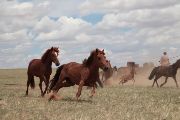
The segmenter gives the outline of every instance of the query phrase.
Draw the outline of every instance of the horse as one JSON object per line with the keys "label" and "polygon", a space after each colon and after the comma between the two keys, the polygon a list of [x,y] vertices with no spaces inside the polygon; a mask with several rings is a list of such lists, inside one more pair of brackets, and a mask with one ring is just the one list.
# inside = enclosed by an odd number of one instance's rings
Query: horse
{"label": "horse", "polygon": [[154,68],[150,74],[149,79],[150,80],[152,80],[154,77],[154,81],[152,86],[153,88],[156,81],[157,87],[159,87],[157,80],[161,77],[164,76],[165,78],[165,82],[160,85],[161,88],[165,83],[166,85],[168,77],[172,77],[174,80],[177,88],[179,87],[176,79],[176,76],[178,68],[180,68],[180,59],[178,60],[173,64],[168,66],[159,66]]}
{"label": "horse", "polygon": [[[41,58],[42,59],[34,59],[30,61],[27,72],[28,79],[27,81],[27,85],[26,96],[28,95],[28,91],[29,85],[30,85],[32,89],[36,87],[35,86],[34,76],[39,77],[40,81],[39,85],[41,92],[41,94],[42,98],[45,94],[49,85],[49,82],[50,76],[52,72],[52,62],[55,63],[56,66],[59,66],[60,64],[58,58],[57,58],[59,53],[59,49],[55,47],[52,47],[46,51]],[[46,85],[44,92],[43,92],[42,88],[42,84],[43,80],[45,83],[45,87]]]}
{"label": "horse", "polygon": [[[61,65],[61,66],[57,68],[56,72],[52,80],[50,80],[50,84],[48,89],[48,93],[51,91],[52,87],[56,84],[58,80],[62,69],[64,65]],[[99,78],[99,74],[96,74],[98,75],[93,78],[96,78],[96,82],[98,83],[101,88],[103,88],[103,85],[100,79]],[[87,60],[86,57],[82,62],[84,65],[87,61]],[[98,87],[98,86],[95,82],[96,88]],[[88,89],[92,87],[87,87]]]}
{"label": "horse", "polygon": [[133,86],[135,82],[134,76],[136,73],[135,69],[135,65],[133,61],[131,65],[127,67],[123,67],[119,68],[119,72],[120,70],[123,75],[120,77],[120,81],[119,84],[123,84],[122,85],[130,80],[134,81],[133,82]]}
{"label": "horse", "polygon": [[109,68],[108,63],[105,56],[104,50],[103,50],[96,49],[92,51],[86,62],[82,63],[71,62],[63,65],[59,70],[60,72],[60,74],[59,78],[55,84],[51,86],[51,90],[52,90],[49,96],[49,101],[54,100],[52,99],[56,100],[58,99],[57,94],[60,88],[74,86],[74,85],[78,85],[78,90],[76,94],[76,99],[79,100],[83,86],[89,86],[93,88],[91,92],[91,96],[89,97],[93,97],[95,93],[96,84],[95,86],[95,84],[99,76],[99,68],[106,70]]}
{"label": "horse", "polygon": [[106,82],[109,78],[113,76],[114,67],[113,69],[110,63],[110,61],[108,61],[108,63],[110,67],[108,70],[102,72],[102,76],[101,81],[103,81],[103,83],[107,83]]}
{"label": "horse", "polygon": [[[96,82],[98,83],[98,85],[96,84],[95,82],[96,88],[97,88],[99,84],[100,87],[103,88],[103,84],[100,79],[99,75],[98,73],[96,77],[93,78],[96,78]],[[85,58],[82,63],[85,64],[86,64],[87,60],[86,58]],[[88,87],[86,88],[90,88],[92,87]]]}

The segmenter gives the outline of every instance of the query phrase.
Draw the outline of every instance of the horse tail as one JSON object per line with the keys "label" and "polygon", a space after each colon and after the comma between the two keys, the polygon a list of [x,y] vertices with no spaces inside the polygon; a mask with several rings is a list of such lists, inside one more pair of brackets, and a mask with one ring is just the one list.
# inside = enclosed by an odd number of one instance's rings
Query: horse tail
{"label": "horse tail", "polygon": [[49,93],[51,91],[54,86],[55,86],[58,81],[60,74],[64,66],[65,65],[61,65],[61,66],[57,68],[59,69],[57,69],[55,74],[53,78],[50,83],[49,88]]}
{"label": "horse tail", "polygon": [[35,84],[34,77],[29,75],[28,76],[28,81],[29,83],[31,88],[34,89],[35,88]]}
{"label": "horse tail", "polygon": [[149,79],[150,80],[152,80],[156,74],[157,70],[158,67],[155,67],[150,74]]}

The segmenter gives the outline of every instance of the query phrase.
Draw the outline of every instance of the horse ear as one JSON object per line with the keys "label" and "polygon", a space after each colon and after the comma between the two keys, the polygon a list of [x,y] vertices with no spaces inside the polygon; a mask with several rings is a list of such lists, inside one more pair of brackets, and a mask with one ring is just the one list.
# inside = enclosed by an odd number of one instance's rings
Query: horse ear
{"label": "horse ear", "polygon": [[103,55],[105,55],[104,48],[102,51]]}
{"label": "horse ear", "polygon": [[99,48],[96,48],[96,52],[97,54],[99,50],[97,49]]}
{"label": "horse ear", "polygon": [[51,50],[53,50],[53,47],[51,47]]}

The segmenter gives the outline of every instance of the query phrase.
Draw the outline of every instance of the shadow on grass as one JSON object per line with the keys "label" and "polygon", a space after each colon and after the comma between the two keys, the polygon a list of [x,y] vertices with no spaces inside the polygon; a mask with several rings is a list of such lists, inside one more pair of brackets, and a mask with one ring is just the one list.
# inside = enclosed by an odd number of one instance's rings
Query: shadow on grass
{"label": "shadow on grass", "polygon": [[90,100],[85,100],[81,99],[77,100],[74,98],[66,97],[68,98],[63,98],[60,100],[68,102],[74,102],[87,103],[93,103],[92,99]]}
{"label": "shadow on grass", "polygon": [[19,85],[17,84],[5,84],[3,85],[10,86]]}

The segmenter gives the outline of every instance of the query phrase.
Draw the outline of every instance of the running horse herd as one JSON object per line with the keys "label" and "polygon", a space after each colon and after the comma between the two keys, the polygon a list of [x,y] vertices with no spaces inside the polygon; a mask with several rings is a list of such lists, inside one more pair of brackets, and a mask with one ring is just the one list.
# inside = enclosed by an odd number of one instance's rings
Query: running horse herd
{"label": "running horse herd", "polygon": [[[132,80],[134,85],[135,80],[134,79],[134,74],[136,74],[135,68],[135,64],[134,63],[129,67],[122,67],[118,69],[115,67],[112,68],[109,60],[107,60],[105,54],[104,50],[97,49],[97,48],[91,52],[89,57],[84,59],[82,63],[71,62],[66,64],[61,65],[57,70],[52,80],[50,82],[50,76],[52,73],[52,63],[59,67],[60,63],[58,59],[59,52],[59,48],[55,47],[51,47],[50,49],[46,50],[46,51],[41,58],[42,59],[34,59],[30,61],[27,72],[28,77],[27,81],[27,85],[26,96],[28,96],[28,90],[29,86],[34,89],[35,85],[34,76],[39,77],[40,80],[39,87],[41,91],[41,95],[42,97],[47,93],[49,93],[49,101],[52,100],[57,100],[60,98],[56,95],[60,88],[67,87],[78,85],[78,89],[76,95],[76,99],[78,100],[81,94],[81,93],[83,86],[87,86],[91,88],[92,88],[90,97],[93,97],[95,93],[95,89],[97,88],[97,84],[98,82],[99,86],[103,87],[103,83],[101,82],[104,82],[112,76],[113,72],[118,70],[123,71],[127,71],[125,72],[129,74],[121,75],[119,84],[123,84],[130,80]],[[164,83],[163,83],[159,86],[161,87],[165,84],[166,84],[168,77],[172,77],[176,83],[176,87],[178,87],[178,82],[177,84],[176,76],[178,68],[180,68],[180,59],[173,64],[169,66],[159,66],[154,68],[150,74],[149,78],[151,81],[154,77],[154,81],[152,86],[152,88],[156,82],[157,87],[159,87],[157,80],[161,77],[163,76],[166,78]],[[104,77],[104,81],[100,80],[100,74],[99,69],[103,70],[102,76],[102,80]],[[42,86],[43,81],[45,83],[45,87],[44,92]]]}

